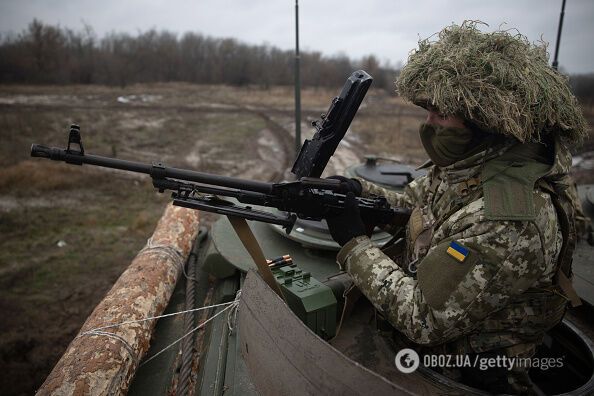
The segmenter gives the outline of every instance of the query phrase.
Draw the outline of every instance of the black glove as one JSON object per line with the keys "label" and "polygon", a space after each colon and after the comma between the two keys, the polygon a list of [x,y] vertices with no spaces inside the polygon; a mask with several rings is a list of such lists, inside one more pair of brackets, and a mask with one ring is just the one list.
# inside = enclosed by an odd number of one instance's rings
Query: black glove
{"label": "black glove", "polygon": [[362,185],[358,180],[338,175],[328,177],[328,179],[332,179],[339,180],[341,183],[340,192],[344,194],[350,191],[356,196],[361,196],[362,192]]}
{"label": "black glove", "polygon": [[341,246],[343,246],[353,238],[359,236],[366,234],[366,228],[361,218],[360,213],[355,195],[351,192],[347,192],[345,199],[345,207],[343,212],[337,216],[329,217],[326,219],[331,237]]}

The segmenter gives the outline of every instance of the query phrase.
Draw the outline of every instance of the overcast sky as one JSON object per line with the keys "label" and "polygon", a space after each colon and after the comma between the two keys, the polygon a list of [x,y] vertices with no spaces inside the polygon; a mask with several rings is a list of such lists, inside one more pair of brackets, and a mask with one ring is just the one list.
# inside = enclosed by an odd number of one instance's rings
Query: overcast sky
{"label": "overcast sky", "polygon": [[[415,47],[419,37],[425,38],[454,22],[459,24],[466,19],[479,19],[491,25],[485,30],[492,30],[505,22],[507,27],[515,27],[533,42],[541,37],[550,43],[549,52],[553,55],[562,0],[503,0],[495,1],[463,0],[411,0],[407,1],[383,0],[350,1],[346,0],[300,0],[300,45],[302,50],[317,50],[328,56],[343,52],[354,59],[372,53],[384,62],[388,61],[393,65],[406,60],[409,51]],[[178,32],[193,31],[216,37],[233,37],[250,44],[269,44],[285,49],[294,49],[295,32],[294,0],[40,0],[0,0],[0,32],[21,32],[34,17],[48,23],[78,29],[86,23],[92,26],[99,36],[111,31],[135,33],[153,28]],[[567,0],[559,61],[562,68],[570,73],[594,72],[594,0]]]}

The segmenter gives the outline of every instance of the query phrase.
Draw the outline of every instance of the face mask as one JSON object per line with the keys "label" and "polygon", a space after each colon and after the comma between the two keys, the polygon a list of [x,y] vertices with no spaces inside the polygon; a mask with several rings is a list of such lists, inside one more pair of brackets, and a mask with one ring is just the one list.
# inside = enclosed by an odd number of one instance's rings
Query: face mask
{"label": "face mask", "polygon": [[422,143],[425,149],[433,163],[440,167],[445,167],[467,157],[467,153],[474,150],[470,143],[473,139],[473,133],[470,129],[464,128],[446,127],[438,125],[427,124],[423,123],[420,127],[419,131]]}

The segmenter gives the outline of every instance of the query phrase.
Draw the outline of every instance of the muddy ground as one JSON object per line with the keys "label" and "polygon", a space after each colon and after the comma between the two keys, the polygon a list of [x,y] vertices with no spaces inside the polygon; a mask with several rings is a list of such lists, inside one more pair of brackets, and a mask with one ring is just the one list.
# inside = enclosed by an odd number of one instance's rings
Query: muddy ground
{"label": "muddy ground", "polygon": [[[265,181],[282,179],[294,158],[293,90],[287,86],[266,89],[180,84],[153,84],[116,88],[89,86],[52,87],[0,86],[0,281],[0,388],[4,395],[31,394],[43,381],[85,319],[149,237],[169,197],[155,192],[148,178],[123,172],[65,165],[29,157],[31,143],[62,147],[67,143],[68,127],[72,122],[81,125],[85,149],[89,153],[148,162],[162,161],[166,165]],[[396,158],[415,164],[423,163],[425,155],[417,136],[418,124],[424,119],[424,112],[383,91],[371,89],[349,132],[328,167],[326,174],[340,173],[346,166],[359,162],[368,153]],[[303,139],[312,136],[310,123],[325,111],[340,87],[334,89],[308,89],[303,92]],[[590,177],[592,158],[586,154],[582,158],[584,178]],[[204,223],[211,223],[216,217],[206,213]]]}

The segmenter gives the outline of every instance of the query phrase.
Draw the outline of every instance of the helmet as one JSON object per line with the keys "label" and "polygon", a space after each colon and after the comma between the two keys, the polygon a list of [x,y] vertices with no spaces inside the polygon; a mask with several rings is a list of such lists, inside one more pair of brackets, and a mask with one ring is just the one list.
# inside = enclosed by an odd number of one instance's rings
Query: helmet
{"label": "helmet", "polygon": [[569,143],[580,141],[587,133],[587,124],[576,99],[569,89],[567,78],[548,65],[547,43],[531,44],[526,37],[514,30],[498,30],[491,33],[484,33],[478,30],[479,21],[466,21],[460,25],[451,25],[439,32],[437,40],[424,39],[419,42],[419,48],[411,52],[407,64],[402,70],[396,82],[398,93],[406,99],[427,109],[438,109],[443,115],[455,115],[461,117],[484,131],[512,136],[522,142],[539,141],[548,134],[558,135]]}

